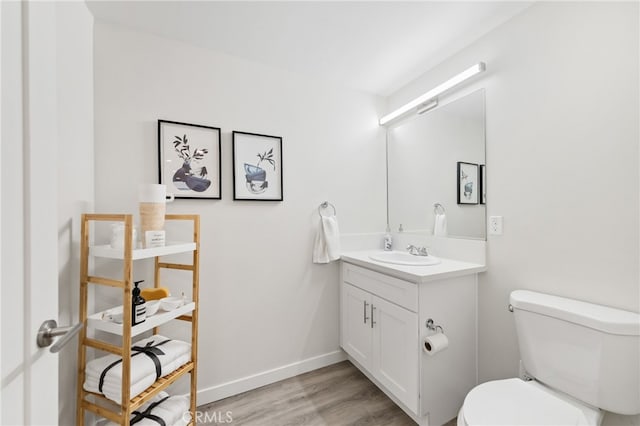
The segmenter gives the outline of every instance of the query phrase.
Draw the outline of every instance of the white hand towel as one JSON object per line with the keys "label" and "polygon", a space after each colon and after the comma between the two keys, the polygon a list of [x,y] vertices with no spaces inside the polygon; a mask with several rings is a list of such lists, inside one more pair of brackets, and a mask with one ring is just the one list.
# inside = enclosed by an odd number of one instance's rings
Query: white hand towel
{"label": "white hand towel", "polygon": [[320,221],[315,238],[313,252],[313,263],[324,264],[336,260],[340,258],[340,238],[338,224],[336,216],[323,216]]}
{"label": "white hand towel", "polygon": [[447,222],[446,215],[444,214],[437,214],[435,215],[434,226],[434,236],[441,237],[446,237],[447,235]]}

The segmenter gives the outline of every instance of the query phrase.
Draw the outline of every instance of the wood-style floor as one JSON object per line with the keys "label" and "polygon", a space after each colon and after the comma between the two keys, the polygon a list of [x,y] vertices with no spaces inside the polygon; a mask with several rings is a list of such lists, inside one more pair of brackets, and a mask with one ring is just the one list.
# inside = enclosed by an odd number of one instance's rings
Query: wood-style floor
{"label": "wood-style floor", "polygon": [[219,415],[229,411],[232,419],[231,425],[240,426],[296,426],[300,425],[319,426],[345,426],[349,425],[374,426],[414,426],[415,422],[409,417],[355,367],[349,362],[345,361],[212,403],[199,407],[199,411],[204,413],[202,420],[207,419],[206,412]]}

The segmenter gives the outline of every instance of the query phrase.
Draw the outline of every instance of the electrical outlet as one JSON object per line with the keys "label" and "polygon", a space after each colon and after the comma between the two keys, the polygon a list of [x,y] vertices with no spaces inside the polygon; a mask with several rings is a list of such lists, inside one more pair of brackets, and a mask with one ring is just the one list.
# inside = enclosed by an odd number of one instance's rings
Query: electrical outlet
{"label": "electrical outlet", "polygon": [[489,221],[489,234],[492,235],[502,235],[503,233],[503,217],[501,216],[490,216]]}

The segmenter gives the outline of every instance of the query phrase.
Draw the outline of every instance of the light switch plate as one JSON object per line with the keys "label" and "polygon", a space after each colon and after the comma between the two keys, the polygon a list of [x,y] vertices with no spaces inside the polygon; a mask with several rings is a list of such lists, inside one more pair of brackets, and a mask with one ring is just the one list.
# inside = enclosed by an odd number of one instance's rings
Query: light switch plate
{"label": "light switch plate", "polygon": [[502,235],[503,233],[503,217],[501,216],[490,216],[489,221],[489,234],[492,235]]}

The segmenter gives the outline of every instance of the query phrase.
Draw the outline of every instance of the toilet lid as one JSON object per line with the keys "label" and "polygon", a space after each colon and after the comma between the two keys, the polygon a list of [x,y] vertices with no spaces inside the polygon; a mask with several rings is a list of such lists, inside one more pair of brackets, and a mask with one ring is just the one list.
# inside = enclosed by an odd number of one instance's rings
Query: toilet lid
{"label": "toilet lid", "polygon": [[517,378],[493,381],[482,384],[471,390],[465,399],[463,409],[464,419],[468,425],[550,425],[582,425],[593,424],[587,413],[574,404],[566,401],[546,390],[537,383],[527,382]]}

